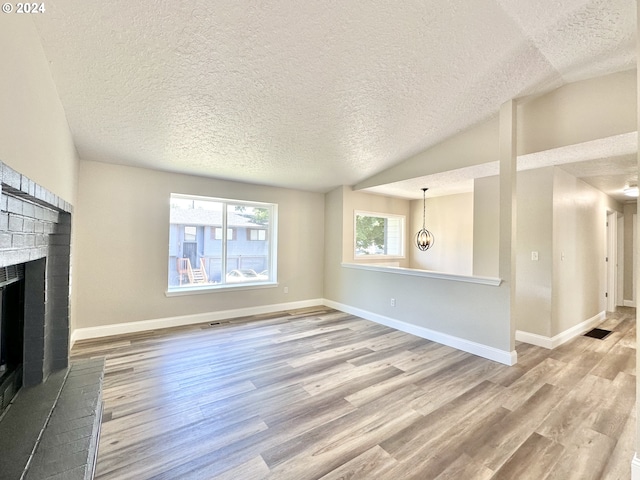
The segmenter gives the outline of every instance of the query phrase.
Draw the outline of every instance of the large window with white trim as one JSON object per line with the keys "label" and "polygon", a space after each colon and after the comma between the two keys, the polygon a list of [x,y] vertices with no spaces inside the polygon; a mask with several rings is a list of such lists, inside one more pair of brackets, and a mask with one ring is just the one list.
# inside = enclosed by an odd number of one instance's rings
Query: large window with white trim
{"label": "large window with white trim", "polygon": [[405,217],[400,215],[355,211],[354,219],[355,253],[355,258],[376,257],[404,257]]}
{"label": "large window with white trim", "polygon": [[276,282],[276,236],[277,204],[176,194],[171,194],[170,205],[170,219],[168,292],[185,291],[192,289],[260,286]]}

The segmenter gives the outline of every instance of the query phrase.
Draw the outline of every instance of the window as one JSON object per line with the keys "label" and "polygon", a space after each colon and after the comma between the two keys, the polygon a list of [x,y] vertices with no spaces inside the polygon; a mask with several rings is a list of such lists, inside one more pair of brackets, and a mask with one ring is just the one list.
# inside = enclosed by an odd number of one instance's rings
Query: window
{"label": "window", "polygon": [[355,211],[355,256],[360,258],[367,257],[404,257],[404,245],[405,217],[400,215],[363,212]]}
{"label": "window", "polygon": [[[211,230],[211,239],[214,240],[222,240],[223,238],[222,231],[223,231],[221,227],[212,227]],[[228,228],[227,231],[227,241],[231,241],[236,239],[235,234],[236,230],[232,228]]]}
{"label": "window", "polygon": [[184,229],[184,241],[187,242],[195,242],[196,240],[197,231],[197,227],[193,226],[185,226]]}
{"label": "window", "polygon": [[222,288],[232,286],[249,286],[276,282],[276,233],[277,205],[235,200],[172,194],[170,204],[169,272],[168,285],[169,292],[208,288]]}
{"label": "window", "polygon": [[248,229],[247,232],[248,232],[247,239],[250,241],[265,241],[266,239],[266,230],[259,229]]}

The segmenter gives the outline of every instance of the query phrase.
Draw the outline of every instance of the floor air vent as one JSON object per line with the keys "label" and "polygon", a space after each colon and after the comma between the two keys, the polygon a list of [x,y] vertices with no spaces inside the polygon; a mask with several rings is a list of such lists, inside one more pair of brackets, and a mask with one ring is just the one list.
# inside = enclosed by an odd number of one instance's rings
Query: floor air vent
{"label": "floor air vent", "polygon": [[584,336],[590,337],[602,340],[612,333],[612,331],[598,328],[595,328],[585,333]]}

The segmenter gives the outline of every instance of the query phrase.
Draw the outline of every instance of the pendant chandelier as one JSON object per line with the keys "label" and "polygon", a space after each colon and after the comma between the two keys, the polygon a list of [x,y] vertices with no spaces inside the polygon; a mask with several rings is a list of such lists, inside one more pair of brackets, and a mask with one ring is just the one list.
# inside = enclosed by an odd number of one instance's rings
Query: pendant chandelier
{"label": "pendant chandelier", "polygon": [[416,234],[415,241],[417,246],[420,251],[425,251],[432,247],[434,243],[435,238],[431,232],[426,229],[425,224],[425,220],[426,200],[425,195],[428,188],[423,188],[423,225],[421,230]]}

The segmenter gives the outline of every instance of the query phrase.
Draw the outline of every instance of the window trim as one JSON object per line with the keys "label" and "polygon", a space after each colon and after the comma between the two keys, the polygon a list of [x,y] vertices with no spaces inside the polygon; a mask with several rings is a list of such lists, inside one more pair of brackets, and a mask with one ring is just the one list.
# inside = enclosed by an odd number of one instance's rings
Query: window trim
{"label": "window trim", "polygon": [[274,288],[279,286],[279,282],[260,282],[262,283],[252,284],[247,283],[241,284],[220,284],[217,286],[206,286],[184,287],[165,291],[165,296],[168,297],[202,294],[209,294],[215,292],[248,290],[252,290],[268,288]]}
{"label": "window trim", "polygon": [[[228,205],[261,208],[266,208],[270,210],[269,224],[261,230],[266,230],[266,237],[265,242],[269,242],[269,246],[267,263],[270,274],[270,280],[258,282],[209,284],[190,286],[169,286],[169,271],[166,276],[167,286],[165,293],[166,297],[195,294],[210,293],[218,291],[243,290],[266,288],[271,288],[278,285],[277,269],[278,217],[278,204],[265,202],[195,195],[176,193],[170,193],[169,204],[174,199],[196,200],[222,203],[222,224],[223,240],[217,240],[222,242],[222,254],[223,262],[221,271],[226,270],[227,243],[228,229],[233,229],[231,242],[237,238],[237,228],[227,226]],[[170,250],[168,258],[172,258]],[[171,220],[168,227],[171,228]]]}
{"label": "window trim", "polygon": [[[362,210],[354,210],[353,221],[353,256],[354,260],[378,259],[406,259],[406,253],[407,223],[405,215],[399,214],[366,211]],[[402,237],[400,242],[401,248],[401,254],[357,254],[357,216],[363,216],[383,218],[397,218],[402,220]]]}

